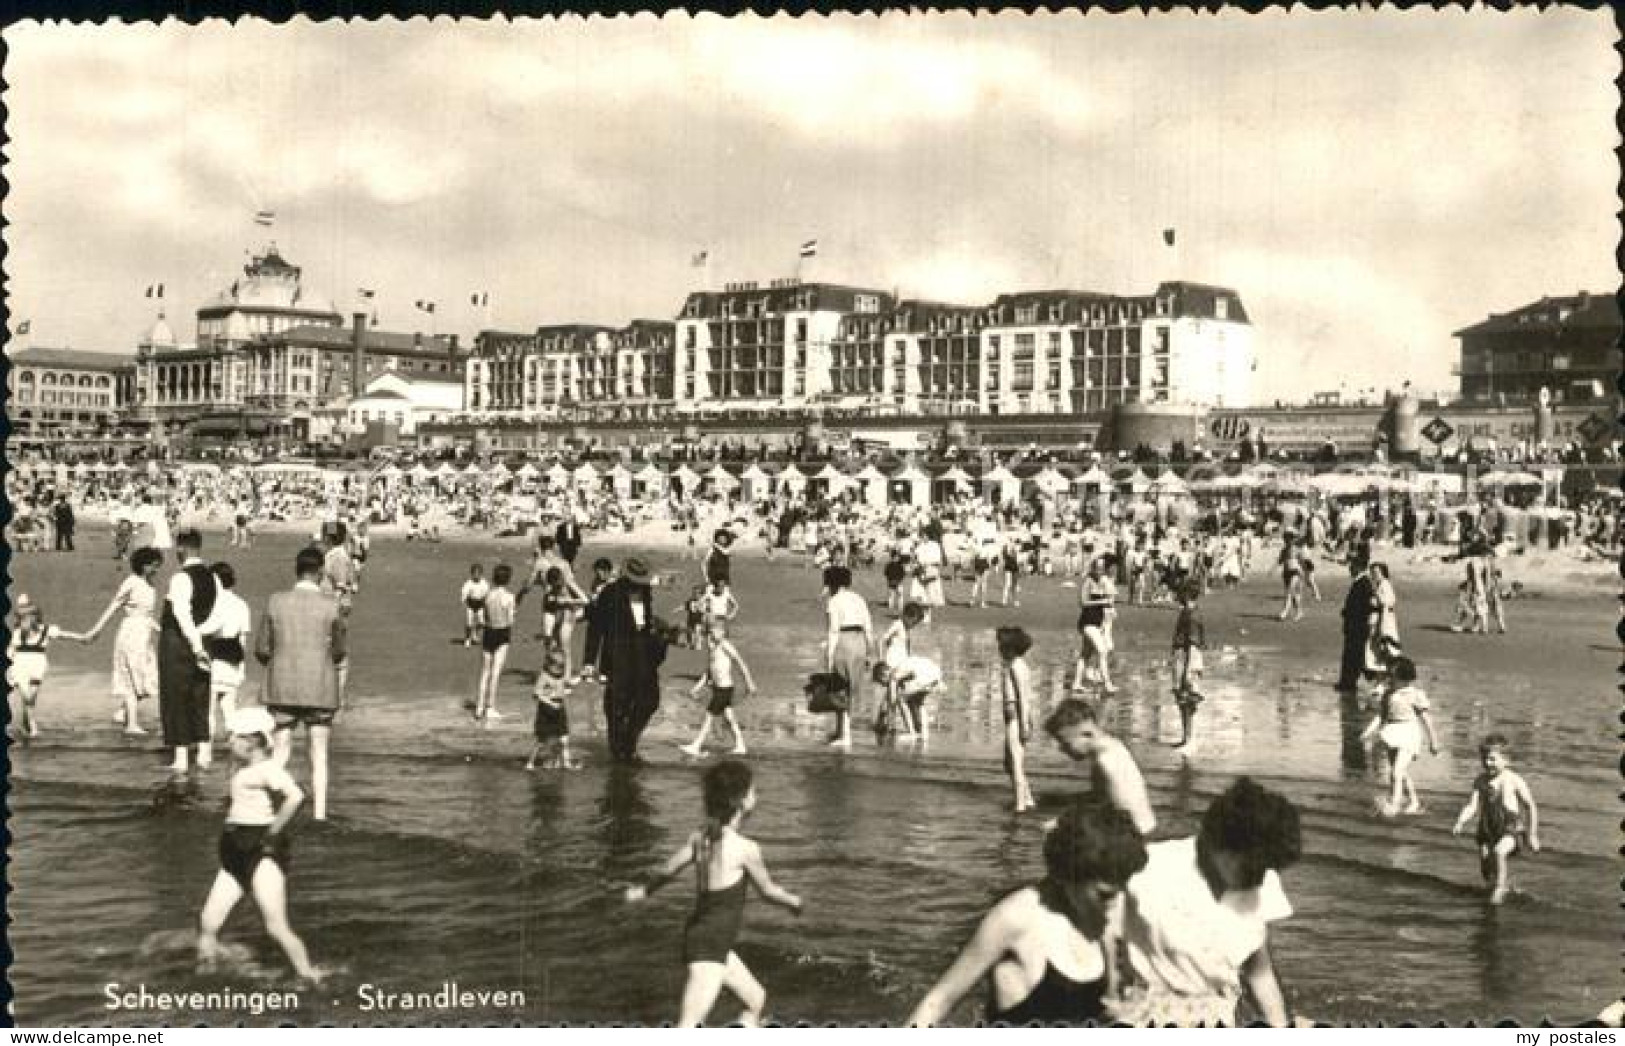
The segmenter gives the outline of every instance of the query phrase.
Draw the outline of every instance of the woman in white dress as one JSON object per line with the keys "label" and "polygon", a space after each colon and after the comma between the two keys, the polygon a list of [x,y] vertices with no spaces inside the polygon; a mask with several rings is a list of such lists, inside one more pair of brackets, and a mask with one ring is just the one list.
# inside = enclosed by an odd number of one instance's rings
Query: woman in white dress
{"label": "woman in white dress", "polygon": [[124,580],[98,621],[85,635],[86,642],[94,641],[116,612],[122,608],[124,613],[115,638],[111,690],[118,707],[114,714],[115,722],[123,724],[125,733],[131,735],[145,735],[138,721],[138,702],[158,694],[158,672],[156,650],[158,596],[154,582],[163,558],[157,549],[144,546],[130,556],[131,575]]}

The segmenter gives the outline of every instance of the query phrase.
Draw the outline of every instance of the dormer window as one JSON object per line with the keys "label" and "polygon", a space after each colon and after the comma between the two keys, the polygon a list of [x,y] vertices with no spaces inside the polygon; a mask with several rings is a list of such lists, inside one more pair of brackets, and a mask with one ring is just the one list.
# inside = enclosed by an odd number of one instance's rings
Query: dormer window
{"label": "dormer window", "polygon": [[1215,314],[1217,319],[1224,320],[1228,319],[1229,309],[1229,302],[1228,298],[1222,297],[1215,298]]}

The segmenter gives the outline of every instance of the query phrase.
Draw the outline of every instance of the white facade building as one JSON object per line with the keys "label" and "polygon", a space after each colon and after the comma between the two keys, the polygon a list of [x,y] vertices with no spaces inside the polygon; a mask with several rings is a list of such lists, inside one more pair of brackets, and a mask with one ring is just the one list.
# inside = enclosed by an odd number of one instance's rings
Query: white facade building
{"label": "white facade building", "polygon": [[402,436],[414,435],[419,423],[448,420],[464,410],[464,383],[456,377],[385,373],[371,380],[360,397],[352,400],[344,410],[344,425],[349,434],[365,433],[368,423],[396,423]]}

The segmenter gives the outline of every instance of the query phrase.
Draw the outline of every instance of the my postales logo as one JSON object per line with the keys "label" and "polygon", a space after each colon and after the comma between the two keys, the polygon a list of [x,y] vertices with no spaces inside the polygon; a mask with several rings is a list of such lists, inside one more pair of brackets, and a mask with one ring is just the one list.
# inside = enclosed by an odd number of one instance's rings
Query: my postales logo
{"label": "my postales logo", "polygon": [[1248,419],[1235,416],[1225,416],[1214,419],[1210,425],[1210,431],[1215,439],[1223,441],[1238,441],[1246,438],[1251,430],[1251,424]]}

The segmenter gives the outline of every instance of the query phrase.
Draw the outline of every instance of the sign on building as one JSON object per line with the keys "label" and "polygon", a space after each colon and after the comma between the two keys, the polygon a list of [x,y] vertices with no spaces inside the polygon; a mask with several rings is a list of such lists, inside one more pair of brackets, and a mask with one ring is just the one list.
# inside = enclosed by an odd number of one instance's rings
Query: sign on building
{"label": "sign on building", "polygon": [[1441,445],[1450,439],[1455,433],[1455,429],[1441,417],[1436,417],[1421,429],[1421,434],[1435,445]]}

